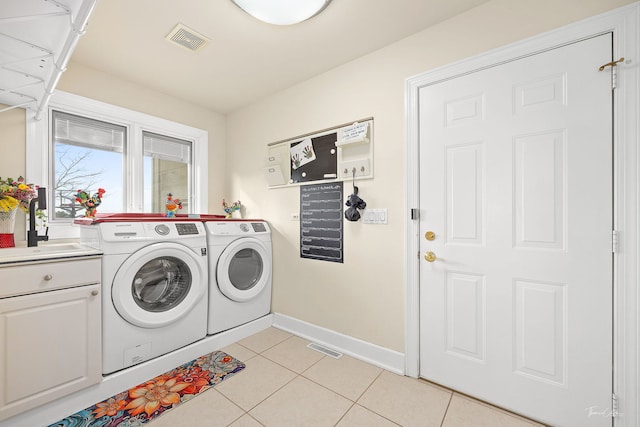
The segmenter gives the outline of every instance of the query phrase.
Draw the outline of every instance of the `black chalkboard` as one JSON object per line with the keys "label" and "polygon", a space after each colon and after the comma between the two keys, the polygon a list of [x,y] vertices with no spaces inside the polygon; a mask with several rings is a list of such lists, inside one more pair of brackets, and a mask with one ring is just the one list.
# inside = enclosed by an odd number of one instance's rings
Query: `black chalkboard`
{"label": "black chalkboard", "polygon": [[300,257],[343,263],[343,182],[306,185],[300,186]]}
{"label": "black chalkboard", "polygon": [[[337,140],[337,133],[334,132],[326,135],[310,138],[315,152],[316,160],[294,169],[294,165],[290,161],[291,175],[292,182],[306,182],[324,180],[337,178],[337,152],[335,143]],[[294,147],[303,141],[299,141],[291,144],[291,147]]]}

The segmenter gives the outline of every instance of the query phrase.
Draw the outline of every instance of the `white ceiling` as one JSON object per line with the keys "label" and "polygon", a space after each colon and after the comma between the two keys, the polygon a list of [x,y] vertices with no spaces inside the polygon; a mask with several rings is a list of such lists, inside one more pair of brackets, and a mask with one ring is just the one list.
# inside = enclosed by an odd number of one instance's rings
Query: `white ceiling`
{"label": "white ceiling", "polygon": [[[256,20],[238,8],[229,0],[99,0],[90,18],[85,35],[81,37],[71,60],[113,75],[224,114],[230,112],[399,40],[487,1],[481,0],[333,0],[323,13],[303,23],[285,27],[266,24]],[[168,42],[164,37],[180,22],[212,40],[209,44],[195,53]]]}

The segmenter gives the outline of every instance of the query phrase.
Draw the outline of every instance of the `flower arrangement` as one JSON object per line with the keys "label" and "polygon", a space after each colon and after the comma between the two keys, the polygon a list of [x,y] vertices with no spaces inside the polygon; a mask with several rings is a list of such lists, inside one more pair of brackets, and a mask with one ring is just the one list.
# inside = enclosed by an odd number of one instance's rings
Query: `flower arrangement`
{"label": "flower arrangement", "polygon": [[10,178],[4,179],[0,178],[0,211],[8,212],[18,207],[28,214],[30,201],[37,196],[37,186],[26,183],[24,177],[20,176],[17,180]]}
{"label": "flower arrangement", "polygon": [[102,196],[107,191],[102,188],[99,188],[98,191],[91,196],[87,191],[81,190],[77,191],[75,200],[85,209],[85,217],[90,218],[94,218],[97,212],[97,207],[101,204]]}
{"label": "flower arrangement", "polygon": [[239,201],[234,202],[230,207],[226,202],[224,198],[222,202],[223,209],[226,214],[226,218],[231,218],[234,211],[236,211],[240,210],[241,206],[241,202]]}

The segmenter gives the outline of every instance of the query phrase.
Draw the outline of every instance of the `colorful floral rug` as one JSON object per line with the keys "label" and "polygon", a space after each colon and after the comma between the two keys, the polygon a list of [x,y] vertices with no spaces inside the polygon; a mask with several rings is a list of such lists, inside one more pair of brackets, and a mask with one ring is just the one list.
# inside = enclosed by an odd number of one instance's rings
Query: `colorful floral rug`
{"label": "colorful floral rug", "polygon": [[221,351],[216,351],[200,357],[152,379],[120,393],[52,424],[48,427],[132,427],[141,425],[203,392],[245,368],[245,364]]}

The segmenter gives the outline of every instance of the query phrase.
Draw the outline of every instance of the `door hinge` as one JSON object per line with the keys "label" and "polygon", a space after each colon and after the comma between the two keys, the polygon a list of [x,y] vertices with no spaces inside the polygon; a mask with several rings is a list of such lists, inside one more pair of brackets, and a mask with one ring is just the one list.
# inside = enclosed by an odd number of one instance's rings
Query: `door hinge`
{"label": "door hinge", "polygon": [[612,395],[611,413],[611,417],[614,418],[618,417],[619,412],[619,406],[618,397],[614,392]]}
{"label": "door hinge", "polygon": [[413,220],[418,220],[419,218],[419,209],[415,208],[412,208],[410,211],[412,221]]}
{"label": "door hinge", "polygon": [[617,64],[624,62],[624,57],[622,57],[616,61],[612,61],[603,65],[599,67],[599,71],[604,71],[606,68],[611,67],[611,82],[612,90],[617,88]]}
{"label": "door hinge", "polygon": [[612,230],[612,253],[618,253],[619,247],[619,232],[616,230]]}

